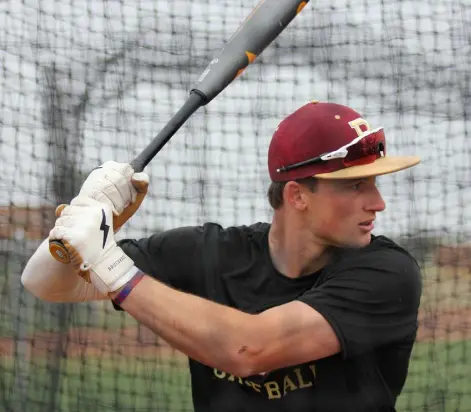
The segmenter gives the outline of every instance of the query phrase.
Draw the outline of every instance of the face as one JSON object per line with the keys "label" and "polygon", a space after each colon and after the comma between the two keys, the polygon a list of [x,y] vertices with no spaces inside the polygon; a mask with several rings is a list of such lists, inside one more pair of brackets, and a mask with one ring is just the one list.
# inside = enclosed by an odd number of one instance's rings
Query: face
{"label": "face", "polygon": [[376,185],[375,177],[361,179],[349,180],[325,180],[319,179],[316,190],[307,194],[307,207],[305,211],[306,223],[317,237],[327,244],[342,247],[363,247],[371,242],[371,233],[374,227],[374,221],[377,213],[385,210],[385,204]]}

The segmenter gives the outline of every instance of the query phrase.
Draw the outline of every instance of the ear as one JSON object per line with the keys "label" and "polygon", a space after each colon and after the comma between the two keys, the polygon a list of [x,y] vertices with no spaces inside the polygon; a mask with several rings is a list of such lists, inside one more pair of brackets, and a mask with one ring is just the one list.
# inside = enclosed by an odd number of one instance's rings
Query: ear
{"label": "ear", "polygon": [[288,204],[298,210],[305,210],[308,205],[308,201],[307,197],[306,188],[300,184],[294,181],[289,181],[285,186],[283,191],[284,203]]}

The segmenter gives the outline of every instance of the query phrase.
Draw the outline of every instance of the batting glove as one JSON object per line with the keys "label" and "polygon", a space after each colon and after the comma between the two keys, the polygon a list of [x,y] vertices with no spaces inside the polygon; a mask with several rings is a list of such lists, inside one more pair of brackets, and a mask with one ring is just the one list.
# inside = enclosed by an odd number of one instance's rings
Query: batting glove
{"label": "batting glove", "polygon": [[[109,206],[113,213],[113,220],[114,232],[116,233],[129,218],[134,214],[141,204],[147,193],[149,181],[149,177],[145,172],[135,173],[130,164],[126,163],[119,163],[112,161],[107,161],[98,168],[92,171],[83,184],[78,195],[81,197],[87,197],[98,201]],[[56,210],[56,217],[60,216],[62,211],[66,205],[60,205]]]}
{"label": "batting glove", "polygon": [[63,209],[61,213],[49,235],[49,239],[62,241],[70,255],[73,266],[79,271],[81,276],[92,283],[103,295],[115,291],[125,285],[134,275],[138,270],[134,265],[133,260],[126,255],[121,248],[117,246],[114,236],[113,225],[113,215],[111,207],[107,203],[103,203],[85,196],[78,196],[72,200],[71,204]]}

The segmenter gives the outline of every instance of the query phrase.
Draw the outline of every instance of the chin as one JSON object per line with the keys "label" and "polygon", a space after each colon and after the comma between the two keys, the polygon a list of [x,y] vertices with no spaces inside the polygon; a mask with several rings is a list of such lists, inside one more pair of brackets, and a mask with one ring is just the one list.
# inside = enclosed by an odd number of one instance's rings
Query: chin
{"label": "chin", "polygon": [[369,235],[364,236],[361,242],[358,243],[360,243],[359,247],[364,247],[368,246],[371,242],[371,234],[367,234]]}
{"label": "chin", "polygon": [[361,248],[365,247],[369,245],[371,241],[371,233],[367,233],[360,236],[358,236],[354,238],[346,239],[342,242],[339,242],[338,247],[349,248],[353,248],[351,249],[357,248]]}

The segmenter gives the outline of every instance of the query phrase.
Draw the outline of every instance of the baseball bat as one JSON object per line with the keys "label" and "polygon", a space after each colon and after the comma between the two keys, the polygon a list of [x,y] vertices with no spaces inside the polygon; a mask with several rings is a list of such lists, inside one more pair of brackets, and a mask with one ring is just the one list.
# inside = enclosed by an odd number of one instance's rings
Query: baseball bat
{"label": "baseball bat", "polygon": [[[163,128],[141,152],[130,163],[135,172],[142,172],[147,165],[197,109],[209,103],[242,73],[287,26],[305,6],[310,0],[261,0],[232,36],[222,49],[212,60],[197,80],[195,84],[191,89],[187,100]],[[70,263],[67,250],[61,241],[49,241],[49,248],[52,255],[55,259],[63,263]]]}

